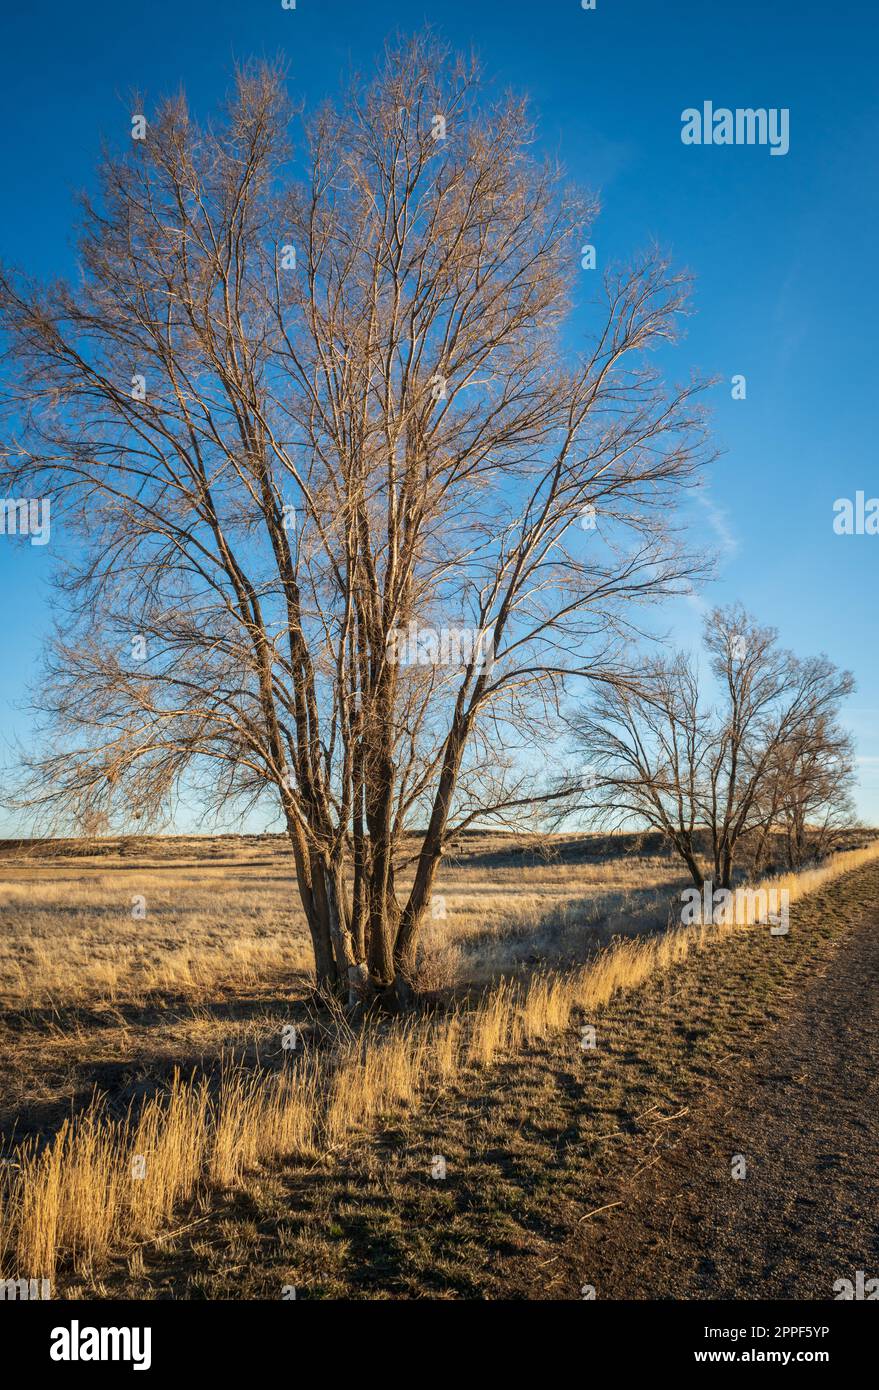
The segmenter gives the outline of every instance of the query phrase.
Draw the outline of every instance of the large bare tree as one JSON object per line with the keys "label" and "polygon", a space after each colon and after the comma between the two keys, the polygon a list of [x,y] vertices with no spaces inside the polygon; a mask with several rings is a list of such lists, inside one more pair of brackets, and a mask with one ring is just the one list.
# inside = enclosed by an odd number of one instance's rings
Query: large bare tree
{"label": "large bare tree", "polygon": [[[543,746],[571,682],[616,680],[631,607],[688,583],[696,572],[669,525],[677,495],[706,457],[697,380],[667,388],[654,355],[676,337],[689,286],[654,249],[623,268],[584,272],[579,255],[597,206],[570,188],[554,160],[538,161],[525,102],[492,94],[473,63],[454,57],[428,33],[389,47],[371,81],[354,80],[341,103],[297,120],[278,68],[246,67],[216,122],[199,126],[182,97],[161,104],[120,153],[102,158],[99,196],[82,204],[78,282],[40,286],[7,271],[0,282],[0,309],[11,361],[4,489],[52,499],[55,534],[66,538],[62,621],[49,648],[41,698],[45,730],[19,798],[67,820],[86,812],[156,823],[181,787],[240,812],[273,799],[289,835],[320,983],[359,992],[409,994],[419,934],[447,837],[462,826],[525,813],[540,793],[542,768],[520,754]],[[570,317],[579,282],[592,297],[587,340],[575,347]]]}

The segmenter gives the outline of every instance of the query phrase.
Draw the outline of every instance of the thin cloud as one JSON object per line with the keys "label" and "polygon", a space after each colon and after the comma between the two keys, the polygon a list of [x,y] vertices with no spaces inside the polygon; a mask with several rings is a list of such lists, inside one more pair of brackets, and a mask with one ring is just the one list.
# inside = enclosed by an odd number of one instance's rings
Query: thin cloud
{"label": "thin cloud", "polygon": [[697,494],[697,499],[706,513],[709,523],[720,541],[722,552],[725,558],[732,558],[739,550],[739,540],[733,531],[728,519],[727,513],[715,503],[704,489]]}

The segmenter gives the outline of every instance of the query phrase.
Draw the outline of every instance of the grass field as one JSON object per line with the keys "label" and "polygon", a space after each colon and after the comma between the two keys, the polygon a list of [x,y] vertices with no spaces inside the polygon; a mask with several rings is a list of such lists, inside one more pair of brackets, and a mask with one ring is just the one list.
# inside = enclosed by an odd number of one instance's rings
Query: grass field
{"label": "grass field", "polygon": [[[178,1065],[187,1070],[231,1051],[247,1056],[277,1050],[281,1027],[300,1018],[308,987],[309,942],[284,841],[258,837],[110,844],[97,853],[73,844],[63,853],[9,848],[0,861],[0,990],[3,1002],[0,1121],[6,1134],[17,1119],[19,1132],[50,1134],[63,1116],[84,1103],[95,1086],[111,1090],[123,1104],[146,1094]],[[421,981],[432,989],[485,986],[498,976],[526,972],[537,958],[552,965],[582,961],[610,936],[665,924],[679,869],[667,856],[613,853],[613,846],[574,844],[554,863],[493,838],[472,841],[465,856],[445,869],[436,894],[447,915],[428,924]],[[145,916],[134,918],[140,898]]]}
{"label": "grass field", "polygon": [[[685,994],[659,1028],[646,1025],[669,970],[700,946],[738,952],[743,934],[675,929],[684,879],[660,846],[630,837],[565,839],[540,848],[499,836],[471,836],[458,849],[437,886],[440,915],[431,923],[421,966],[426,1005],[413,1019],[352,1032],[342,1013],[314,1007],[307,970],[307,940],[283,841],[262,837],[4,846],[2,857],[0,984],[2,991],[3,1276],[50,1278],[57,1293],[278,1297],[284,1285],[315,1294],[456,1295],[486,1292],[505,1230],[520,1251],[565,1221],[566,1202],[556,1160],[570,1147],[558,1115],[576,1113],[612,1146],[611,1117],[629,1115],[629,1064],[644,1073],[634,1092],[664,1120],[680,1086],[691,1085],[713,1056],[681,1059],[674,1040],[770,1016],[774,976],[757,975],[746,1000],[730,981],[717,998],[688,970]],[[592,1095],[578,1029],[607,1008],[635,1009],[641,1042]],[[792,885],[793,896],[876,857],[871,845]],[[433,1157],[444,1159],[455,1180],[431,1178]],[[791,955],[784,945],[770,960],[774,968]]]}

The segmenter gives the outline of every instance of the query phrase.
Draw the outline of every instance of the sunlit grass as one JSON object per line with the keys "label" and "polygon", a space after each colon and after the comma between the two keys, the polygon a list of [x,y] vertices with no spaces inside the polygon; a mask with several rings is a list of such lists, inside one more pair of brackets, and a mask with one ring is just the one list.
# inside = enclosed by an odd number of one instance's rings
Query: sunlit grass
{"label": "sunlit grass", "polygon": [[[88,1277],[112,1251],[134,1256],[139,1243],[164,1230],[182,1203],[237,1184],[249,1169],[281,1159],[309,1159],[337,1147],[382,1117],[418,1104],[420,1098],[470,1068],[488,1068],[504,1053],[568,1028],[575,1015],[588,1020],[589,1012],[680,963],[711,940],[743,927],[676,928],[653,936],[618,941],[587,965],[564,972],[540,971],[529,980],[504,981],[469,1010],[368,1025],[354,1032],[339,1015],[328,1044],[301,1054],[281,1070],[247,1070],[229,1063],[215,1086],[203,1075],[175,1076],[167,1091],[148,1100],[138,1114],[112,1121],[99,1101],[65,1124],[48,1145],[24,1144],[4,1166],[0,1190],[0,1255],[3,1277],[53,1278],[62,1261]],[[879,858],[879,844],[838,855],[819,868],[772,882],[788,889],[792,903],[841,875]]]}

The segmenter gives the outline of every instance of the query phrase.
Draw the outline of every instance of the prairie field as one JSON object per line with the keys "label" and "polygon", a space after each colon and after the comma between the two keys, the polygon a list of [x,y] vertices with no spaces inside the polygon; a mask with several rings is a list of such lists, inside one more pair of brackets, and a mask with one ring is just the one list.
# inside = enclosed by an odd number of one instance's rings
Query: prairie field
{"label": "prairie field", "polygon": [[[524,1160],[529,1196],[518,1195],[526,1228],[512,1244],[521,1251],[542,1240],[558,1156],[543,1131],[559,1106],[558,1087],[575,1097],[583,1124],[626,1111],[626,1066],[620,1063],[595,1094],[584,1090],[582,1032],[596,1011],[659,991],[668,972],[711,948],[740,952],[742,933],[717,927],[680,928],[680,865],[649,837],[593,835],[534,842],[512,836],[476,834],[455,845],[438,883],[434,912],[419,963],[420,1006],[412,1017],[369,1019],[355,1026],[331,1000],[316,998],[308,968],[308,938],[284,841],[277,836],[4,844],[0,858],[0,986],[2,1045],[0,1269],[4,1278],[47,1278],[57,1293],[83,1297],[277,1297],[291,1287],[301,1296],[477,1296],[486,1293],[491,1252],[512,1218],[501,1178]],[[747,1000],[735,1003],[735,963],[716,1000],[689,963],[673,1035],[705,1014],[722,1032],[738,1014],[765,1025],[773,1016],[771,984],[761,963]],[[648,1025],[628,1065],[643,1072],[636,1089],[655,1119],[703,1064],[683,1068],[669,1037],[657,1041]],[[862,831],[848,852],[786,883],[793,901],[814,892],[833,894],[833,880],[875,886],[876,842]],[[446,1166],[479,1173],[481,1222],[465,1229],[455,1253],[457,1216],[432,1243],[429,1227],[456,1187],[446,1181]],[[748,933],[766,949],[766,926]],[[798,956],[789,968],[803,971],[810,957]],[[394,1274],[382,1275],[391,1249]]]}
{"label": "prairie field", "polygon": [[[143,1096],[175,1067],[200,1066],[228,1052],[256,1057],[267,1044],[277,1052],[281,1027],[299,1016],[309,993],[309,940],[286,844],[280,837],[227,837],[58,847],[8,848],[2,858],[0,976],[4,1013],[0,1115],[6,1133],[13,1122],[30,1133],[46,1134],[96,1087],[113,1087],[122,1101]],[[500,837],[476,838],[440,877],[434,911],[422,952],[422,985],[431,991],[457,992],[483,988],[500,976],[526,973],[536,959],[558,965],[584,960],[614,934],[628,934],[666,924],[679,869],[667,855],[642,853],[629,840],[616,847],[578,841],[558,847],[556,861]]]}

